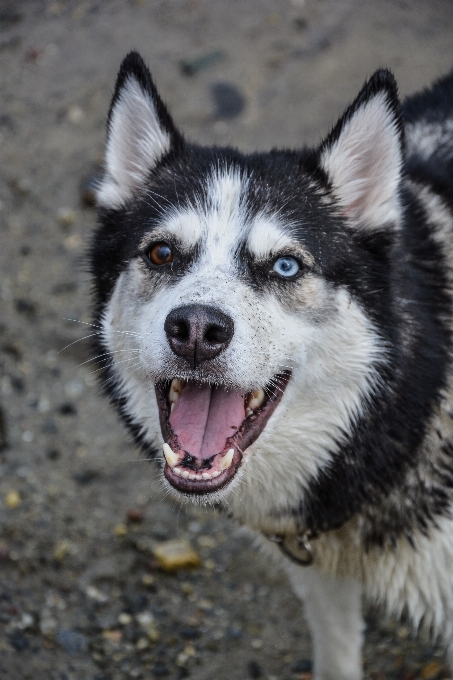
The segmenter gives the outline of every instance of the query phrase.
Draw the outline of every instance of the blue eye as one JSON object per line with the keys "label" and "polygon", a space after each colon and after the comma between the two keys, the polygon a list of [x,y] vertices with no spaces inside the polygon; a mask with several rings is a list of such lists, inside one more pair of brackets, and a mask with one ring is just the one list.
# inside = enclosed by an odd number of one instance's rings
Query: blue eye
{"label": "blue eye", "polygon": [[300,270],[300,266],[297,260],[292,257],[286,256],[278,258],[273,265],[273,271],[279,275],[283,277],[292,277],[296,275]]}

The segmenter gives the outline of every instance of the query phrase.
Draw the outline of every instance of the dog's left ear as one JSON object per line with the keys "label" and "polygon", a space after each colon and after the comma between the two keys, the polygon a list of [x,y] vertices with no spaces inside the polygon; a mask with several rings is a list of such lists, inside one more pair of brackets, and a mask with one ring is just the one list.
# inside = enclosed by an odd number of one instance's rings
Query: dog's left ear
{"label": "dog's left ear", "polygon": [[321,165],[329,177],[335,197],[342,213],[363,228],[375,228],[390,223],[397,225],[400,217],[399,188],[402,170],[404,147],[403,129],[396,83],[392,74],[386,70],[378,70],[365,84],[358,96],[342,117],[319,149]]}
{"label": "dog's left ear", "polygon": [[182,145],[182,137],[175,127],[171,118],[156,89],[149,71],[140,55],[136,52],[130,52],[121,64],[109,112],[107,130],[107,140],[105,156],[105,174],[97,192],[98,205],[108,208],[117,208],[124,204],[145,182],[149,174],[166,154]]}

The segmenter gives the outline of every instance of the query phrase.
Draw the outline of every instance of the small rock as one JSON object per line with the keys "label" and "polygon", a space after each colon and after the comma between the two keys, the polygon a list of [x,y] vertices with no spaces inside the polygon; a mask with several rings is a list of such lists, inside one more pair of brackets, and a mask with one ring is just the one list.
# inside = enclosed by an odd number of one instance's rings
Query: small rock
{"label": "small rock", "polygon": [[15,627],[20,630],[26,630],[32,627],[34,623],[34,620],[32,615],[27,613],[23,613],[20,619],[16,622]]}
{"label": "small rock", "polygon": [[10,509],[14,509],[19,506],[21,502],[21,498],[19,493],[15,490],[10,490],[7,494],[5,498],[5,503],[6,507]]}
{"label": "small rock", "polygon": [[63,207],[58,210],[56,217],[58,225],[64,229],[71,227],[75,222],[76,218],[76,214],[74,210],[67,208]]}
{"label": "small rock", "polygon": [[136,649],[140,651],[145,649],[149,647],[149,642],[146,638],[142,637],[141,639],[140,637],[136,644]]}
{"label": "small rock", "polygon": [[59,629],[56,635],[56,640],[64,649],[69,654],[73,654],[85,652],[88,646],[86,636],[68,629]]}
{"label": "small rock", "polygon": [[94,601],[102,604],[108,602],[109,598],[108,596],[97,588],[93,586],[88,586],[85,591],[88,597]]}
{"label": "small rock", "polygon": [[259,664],[258,663],[254,661],[250,661],[248,664],[247,668],[248,672],[248,677],[253,678],[251,679],[256,680],[263,677],[263,673],[261,668]]}
{"label": "small rock", "polygon": [[128,531],[127,526],[123,523],[118,523],[114,528],[114,534],[119,537],[123,537],[127,535]]}
{"label": "small rock", "polygon": [[105,630],[101,633],[103,638],[112,642],[119,642],[122,640],[123,636],[123,632],[119,630]]}
{"label": "small rock", "polygon": [[303,659],[298,661],[291,667],[291,671],[294,673],[302,673],[311,672],[312,670],[312,664],[311,660],[307,659]]}
{"label": "small rock", "polygon": [[7,562],[10,558],[10,553],[9,549],[6,545],[2,544],[0,544],[0,562]]}
{"label": "small rock", "polygon": [[73,475],[74,480],[80,485],[85,486],[91,484],[92,482],[100,477],[100,474],[97,470],[87,469]]}
{"label": "small rock", "polygon": [[70,543],[66,540],[62,540],[56,545],[53,556],[55,561],[61,564],[70,552],[71,548]]}
{"label": "small rock", "polygon": [[216,63],[223,58],[224,54],[220,50],[215,50],[205,54],[198,58],[191,60],[180,60],[180,68],[182,73],[187,76],[193,76],[205,69]]}
{"label": "small rock", "polygon": [[47,449],[46,455],[48,459],[53,461],[58,460],[61,456],[61,454],[59,450],[55,449],[49,449],[48,451]]}
{"label": "small rock", "polygon": [[146,587],[152,590],[155,586],[155,577],[150,574],[144,574],[141,579],[142,584]]}
{"label": "small rock", "polygon": [[123,612],[118,615],[118,622],[122,625],[127,625],[131,623],[132,621],[132,616],[125,612]]}
{"label": "small rock", "polygon": [[263,644],[261,639],[256,638],[251,640],[251,644],[252,648],[258,650],[262,648]]}
{"label": "small rock", "polygon": [[201,632],[197,628],[191,627],[185,627],[180,630],[180,635],[185,639],[186,639],[190,640],[199,638],[201,636]]}
{"label": "small rock", "polygon": [[42,635],[47,636],[52,636],[55,634],[58,624],[55,618],[54,618],[47,612],[43,612],[40,619],[39,625],[39,629]]}
{"label": "small rock", "polygon": [[36,313],[36,306],[31,300],[24,298],[19,298],[15,300],[15,307],[18,312],[22,314],[26,314],[33,317]]}
{"label": "small rock", "polygon": [[427,664],[422,668],[421,672],[421,676],[422,680],[435,680],[440,674],[443,670],[443,666],[437,661],[432,661]]}
{"label": "small rock", "polygon": [[155,546],[153,552],[154,556],[157,561],[159,566],[163,571],[172,572],[180,569],[198,567],[201,563],[199,555],[194,551],[189,542],[183,539],[176,539],[165,541]]}
{"label": "small rock", "polygon": [[24,637],[20,631],[16,630],[9,637],[9,641],[12,647],[17,651],[22,651],[29,646],[28,640]]}
{"label": "small rock", "polygon": [[[43,422],[43,423],[41,427],[41,431],[46,434],[54,434],[59,431],[58,430],[56,423],[52,419],[48,419]],[[56,458],[52,459],[55,460]]]}
{"label": "small rock", "polygon": [[66,402],[61,405],[58,410],[59,410],[60,415],[68,416],[77,415],[77,409],[74,404],[70,403],[71,402]]}
{"label": "small rock", "polygon": [[127,512],[127,519],[131,522],[139,523],[143,521],[143,514],[139,509],[135,508],[129,508]]}
{"label": "small rock", "polygon": [[137,614],[136,617],[135,617],[140,626],[141,626],[145,628],[149,627],[150,625],[154,623],[154,616],[151,612],[147,611]]}
{"label": "small rock", "polygon": [[64,391],[67,397],[71,399],[76,399],[82,395],[84,391],[84,387],[83,383],[79,380],[72,380],[67,382],[64,386]]}
{"label": "small rock", "polygon": [[237,87],[234,84],[218,82],[213,84],[211,87],[211,93],[214,101],[215,109],[214,114],[216,118],[225,119],[232,119],[236,117],[242,112],[245,107],[245,99]]}
{"label": "small rock", "polygon": [[85,116],[83,109],[77,105],[73,105],[68,108],[67,113],[67,118],[70,123],[77,125],[81,123]]}

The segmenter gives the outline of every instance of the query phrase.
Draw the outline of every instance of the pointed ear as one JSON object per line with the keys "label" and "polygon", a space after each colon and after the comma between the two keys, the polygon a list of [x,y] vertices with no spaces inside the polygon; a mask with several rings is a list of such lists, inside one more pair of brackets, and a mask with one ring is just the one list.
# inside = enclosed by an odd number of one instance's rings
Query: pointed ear
{"label": "pointed ear", "polygon": [[358,96],[320,147],[320,161],[331,182],[333,193],[343,214],[364,228],[375,228],[390,223],[398,224],[401,214],[399,196],[399,187],[402,169],[404,148],[403,131],[397,88],[393,75],[388,70],[379,70],[365,84]]}
{"label": "pointed ear", "polygon": [[182,145],[182,137],[177,131],[167,110],[158,94],[148,69],[138,53],[132,52],[126,56],[121,65],[108,117],[106,150],[105,155],[105,174],[97,192],[98,206],[110,208],[117,208],[130,198],[137,189],[144,184],[149,173],[170,149]]}

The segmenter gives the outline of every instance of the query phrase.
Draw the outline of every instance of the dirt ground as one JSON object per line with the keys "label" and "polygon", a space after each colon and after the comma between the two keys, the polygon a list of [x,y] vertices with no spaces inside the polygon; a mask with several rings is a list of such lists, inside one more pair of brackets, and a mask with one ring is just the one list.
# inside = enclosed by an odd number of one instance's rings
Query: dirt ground
{"label": "dirt ground", "polygon": [[[446,0],[292,0],[90,0],[73,2],[0,0],[0,367],[0,677],[9,680],[110,680],[157,678],[207,680],[310,680],[311,651],[302,608],[292,595],[284,577],[256,553],[248,537],[228,519],[206,511],[178,508],[165,499],[154,479],[155,469],[134,449],[96,385],[96,367],[90,363],[85,336],[89,336],[89,280],[83,255],[96,221],[88,187],[102,156],[106,115],[119,63],[128,50],[136,47],[148,61],[162,94],[184,134],[199,142],[237,145],[248,150],[318,141],[374,68],[385,64],[394,70],[403,96],[424,86],[453,66],[453,4]],[[439,649],[427,641],[415,639],[406,625],[385,621],[372,612],[366,618],[365,674],[366,680],[450,678]],[[157,570],[153,552],[157,544],[173,538],[188,539],[201,558],[201,567],[172,574]]]}

